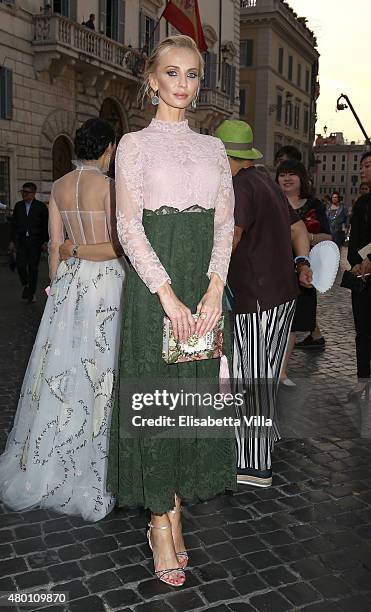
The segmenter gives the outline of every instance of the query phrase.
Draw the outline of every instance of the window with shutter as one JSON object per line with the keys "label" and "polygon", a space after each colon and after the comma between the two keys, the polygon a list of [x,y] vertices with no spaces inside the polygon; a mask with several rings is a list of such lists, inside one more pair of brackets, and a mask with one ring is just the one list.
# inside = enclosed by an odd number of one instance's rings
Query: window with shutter
{"label": "window with shutter", "polygon": [[276,120],[279,122],[281,122],[282,118],[282,96],[281,94],[277,94],[276,103]]}
{"label": "window with shutter", "polygon": [[4,156],[0,156],[0,202],[10,208],[10,162],[9,157]]}
{"label": "window with shutter", "polygon": [[230,93],[230,97],[231,103],[233,103],[235,99],[236,76],[236,66],[231,66],[231,80]]}
{"label": "window with shutter", "polygon": [[155,29],[157,22],[152,18],[148,16],[140,10],[139,21],[139,33],[140,47],[142,51],[144,47],[149,56],[153,49],[159,41],[159,27]]}
{"label": "window with shutter", "polygon": [[285,114],[285,123],[286,125],[291,127],[293,118],[293,106],[291,102],[289,101],[287,101],[285,107],[286,105]]}
{"label": "window with shutter", "polygon": [[309,112],[310,111],[306,110],[304,112],[304,123],[303,130],[305,134],[307,134],[309,127]]}
{"label": "window with shutter", "polygon": [[239,99],[240,103],[239,110],[239,114],[240,116],[244,116],[247,114],[246,109],[247,109],[246,104],[246,90],[244,89],[240,89],[239,92]]}
{"label": "window with shutter", "polygon": [[115,40],[121,43],[124,43],[125,25],[125,0],[112,0],[111,25],[111,37]]}
{"label": "window with shutter", "polygon": [[70,18],[70,0],[53,0],[53,12],[68,18]]}
{"label": "window with shutter", "polygon": [[106,34],[107,13],[107,5],[106,0],[99,0],[99,32],[102,34]]}
{"label": "window with shutter", "polygon": [[251,39],[244,39],[246,40],[241,40],[240,45],[240,65],[248,67],[248,66],[252,66],[253,62],[253,42],[255,42]]}
{"label": "window with shutter", "polygon": [[77,21],[77,0],[69,0],[69,19],[74,20],[72,21]]}
{"label": "window with shutter", "polygon": [[294,127],[297,131],[299,129],[300,115],[300,109],[299,105],[295,105],[294,114]]}
{"label": "window with shutter", "polygon": [[5,67],[1,67],[0,70],[0,118],[10,120],[12,119],[13,111],[13,87],[12,70]]}
{"label": "window with shutter", "polygon": [[288,59],[288,78],[291,82],[292,79],[293,69],[293,56],[289,56]]}
{"label": "window with shutter", "polygon": [[230,88],[230,76],[231,78],[230,70],[230,66],[227,62],[223,62],[222,65],[222,91],[227,94],[229,94]]}
{"label": "window with shutter", "polygon": [[302,67],[300,63],[298,63],[297,68],[297,84],[300,88],[301,86],[301,75]]}
{"label": "window with shutter", "polygon": [[203,82],[202,87],[209,89],[215,89],[217,80],[217,55],[211,52],[207,52],[204,54],[205,68],[205,73]]}

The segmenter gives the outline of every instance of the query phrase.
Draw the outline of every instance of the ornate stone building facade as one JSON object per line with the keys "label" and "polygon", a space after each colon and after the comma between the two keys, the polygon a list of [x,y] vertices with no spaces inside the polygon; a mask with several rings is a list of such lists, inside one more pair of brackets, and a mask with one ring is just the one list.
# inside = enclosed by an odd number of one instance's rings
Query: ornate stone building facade
{"label": "ornate stone building facade", "polygon": [[281,0],[241,0],[240,5],[241,42],[240,53],[240,117],[250,123],[253,127],[256,146],[264,153],[264,161],[268,166],[273,167],[274,154],[281,146],[289,144],[298,147],[302,154],[305,165],[311,165],[311,152],[315,134],[316,108],[316,100],[319,94],[318,77],[318,54],[315,37],[306,25],[306,17],[298,17],[290,7],[288,2]]}
{"label": "ornate stone building facade", "polygon": [[[70,169],[73,156],[73,139],[76,128],[89,117],[100,116],[110,121],[115,127],[118,135],[141,128],[149,122],[154,110],[149,103],[142,110],[136,101],[146,54],[156,42],[175,31],[163,18],[155,29],[167,0],[51,0],[40,8],[40,0],[0,0],[0,200],[11,208],[18,197],[18,189],[25,180],[37,182],[40,199],[47,201],[52,182]],[[208,47],[206,57],[206,73],[197,108],[188,113],[190,124],[196,130],[211,134],[224,118],[238,115],[239,18],[240,0],[199,0],[199,7]],[[83,25],[91,13],[95,14],[95,31]]]}

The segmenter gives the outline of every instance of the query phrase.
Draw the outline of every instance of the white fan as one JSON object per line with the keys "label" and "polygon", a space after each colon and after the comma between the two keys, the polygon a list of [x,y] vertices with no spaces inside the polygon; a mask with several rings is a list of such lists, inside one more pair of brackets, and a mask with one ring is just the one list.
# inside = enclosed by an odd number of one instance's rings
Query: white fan
{"label": "white fan", "polygon": [[323,241],[314,246],[309,255],[310,263],[313,274],[312,284],[320,293],[324,293],[332,287],[335,281],[340,261],[340,252],[338,246],[332,241]]}

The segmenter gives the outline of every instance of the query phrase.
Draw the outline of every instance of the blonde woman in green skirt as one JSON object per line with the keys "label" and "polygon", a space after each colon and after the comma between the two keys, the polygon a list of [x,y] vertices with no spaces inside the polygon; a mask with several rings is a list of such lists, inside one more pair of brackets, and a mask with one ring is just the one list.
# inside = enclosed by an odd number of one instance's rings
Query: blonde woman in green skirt
{"label": "blonde woman in green skirt", "polygon": [[[124,135],[119,144],[116,157],[117,224],[120,241],[131,263],[124,303],[119,392],[112,420],[107,484],[116,496],[118,505],[142,505],[151,511],[148,538],[153,553],[155,573],[160,580],[178,588],[184,583],[188,558],[183,539],[181,521],[181,499],[203,500],[236,488],[234,436],[219,438],[191,437],[162,439],[158,437],[127,437],[122,434],[123,414],[132,408],[123,401],[126,382],[132,381],[176,379],[180,389],[184,379],[218,380],[220,359],[168,364],[162,358],[163,324],[164,314],[170,319],[176,337],[183,342],[193,333],[202,336],[213,328],[221,316],[223,294],[230,258],[234,226],[234,198],[230,168],[221,140],[192,131],[184,117],[187,107],[196,104],[203,72],[203,59],[192,39],[181,35],[165,39],[155,48],[147,63],[143,91],[157,108],[156,117],[146,129]],[[200,316],[195,320],[192,316],[195,312]]]}

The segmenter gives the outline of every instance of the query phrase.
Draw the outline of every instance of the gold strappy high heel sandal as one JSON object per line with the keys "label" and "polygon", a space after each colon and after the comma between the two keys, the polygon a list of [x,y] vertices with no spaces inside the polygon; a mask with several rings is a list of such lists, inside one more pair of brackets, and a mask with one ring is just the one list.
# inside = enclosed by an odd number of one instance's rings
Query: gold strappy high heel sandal
{"label": "gold strappy high heel sandal", "polygon": [[[156,577],[161,581],[170,586],[177,587],[183,586],[185,579],[185,574],[182,566],[174,568],[155,571]],[[170,525],[161,526],[155,526],[150,522],[148,525],[147,537],[149,546],[153,553],[153,549],[151,541],[151,529],[158,529],[163,530],[172,528]],[[178,572],[180,575],[177,582],[170,581],[167,577],[173,572]],[[155,567],[155,561],[154,564]]]}
{"label": "gold strappy high heel sandal", "polygon": [[[185,549],[184,551],[176,552],[177,557],[180,565],[183,570],[187,567],[189,559],[188,553]],[[176,514],[177,513],[181,513],[181,508],[177,508],[169,511],[168,513]]]}

